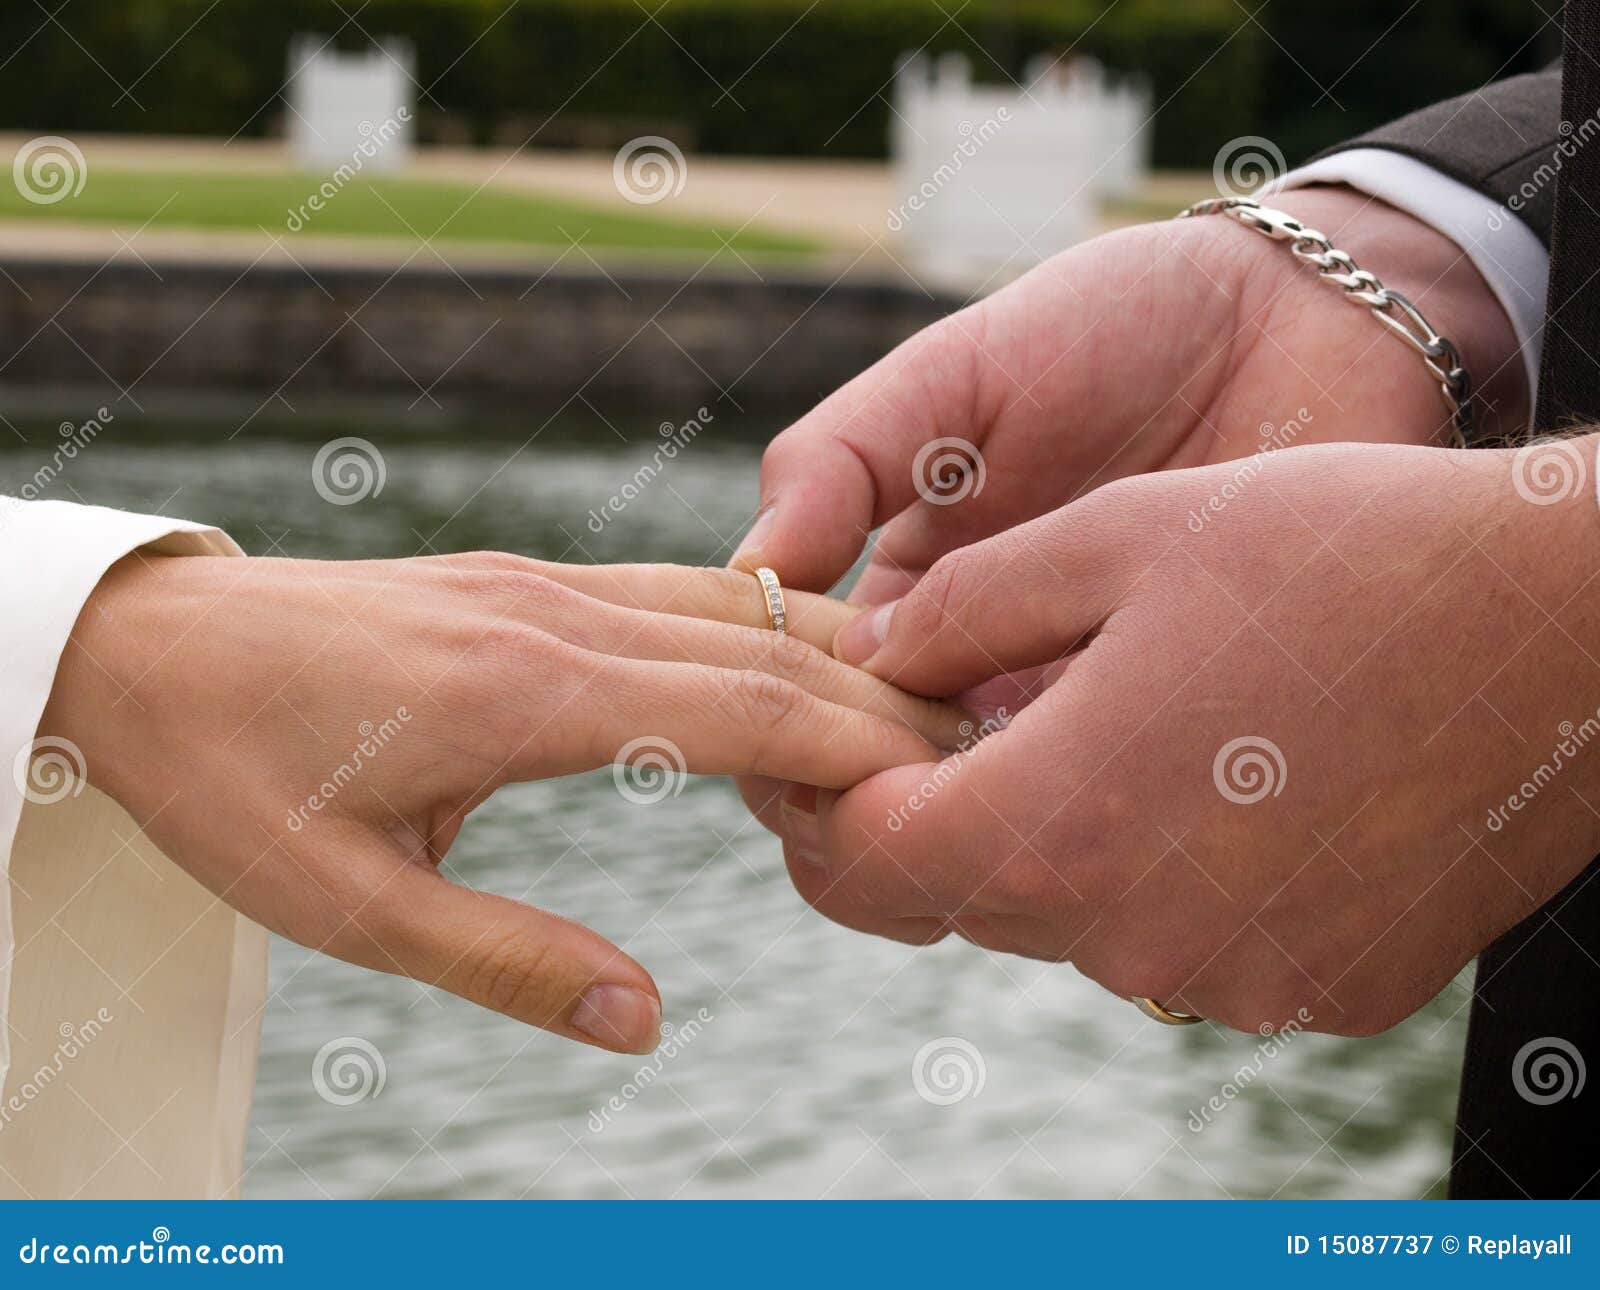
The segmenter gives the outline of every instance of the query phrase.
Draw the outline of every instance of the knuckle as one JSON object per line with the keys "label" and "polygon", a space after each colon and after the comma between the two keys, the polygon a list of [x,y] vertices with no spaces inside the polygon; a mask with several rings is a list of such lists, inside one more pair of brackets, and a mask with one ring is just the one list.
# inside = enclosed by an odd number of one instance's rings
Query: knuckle
{"label": "knuckle", "polygon": [[820,671],[826,664],[825,656],[815,648],[798,638],[773,634],[766,643],[766,647],[756,665],[763,671],[800,688],[810,689],[817,679]]}
{"label": "knuckle", "polygon": [[473,665],[471,669],[478,677],[497,677],[503,673],[521,671],[535,665],[540,669],[547,667],[551,649],[557,642],[546,633],[519,621],[501,619],[480,628],[465,658]]}
{"label": "knuckle", "polygon": [[756,668],[740,671],[734,685],[735,699],[745,715],[759,726],[772,726],[784,723],[796,717],[805,704],[808,695],[792,682]]}
{"label": "knuckle", "polygon": [[1285,998],[1279,1002],[1271,1021],[1281,1024],[1296,1016],[1306,1029],[1351,1038],[1370,1038],[1388,1031],[1411,1015],[1431,994],[1420,998],[1412,997],[1389,982],[1373,990],[1357,986],[1356,990],[1337,989],[1338,1004],[1330,997],[1325,997],[1307,982],[1295,998]]}
{"label": "knuckle", "polygon": [[913,336],[895,356],[899,360],[899,370],[921,383],[930,369],[966,378],[962,388],[979,389],[976,378],[981,374],[980,360],[987,350],[992,310],[985,301],[978,301],[933,323]]}
{"label": "knuckle", "polygon": [[1158,945],[1159,936],[1130,941],[1123,936],[1093,936],[1073,957],[1080,970],[1111,992],[1123,998],[1150,998],[1165,1005],[1179,1007],[1174,1001],[1182,993],[1195,987],[1195,966],[1187,953]]}
{"label": "knuckle", "polygon": [[989,867],[969,869],[965,875],[967,889],[957,888],[957,894],[976,912],[1030,916],[1056,925],[1067,926],[1082,922],[1085,901],[1081,891],[1060,872],[1056,863],[1043,857],[1031,848],[1017,848]]}
{"label": "knuckle", "polygon": [[476,576],[473,589],[489,605],[501,612],[551,612],[574,606],[581,598],[581,594],[562,584],[542,575],[526,570],[511,571],[487,571]]}
{"label": "knuckle", "polygon": [[1407,1018],[1408,1013],[1379,1010],[1361,1014],[1336,1016],[1308,1028],[1345,1038],[1373,1038],[1391,1029]]}
{"label": "knuckle", "polygon": [[724,568],[709,568],[697,571],[695,576],[702,578],[711,594],[731,607],[756,605],[758,601],[758,584],[751,574],[741,570]]}
{"label": "knuckle", "polygon": [[1124,475],[1101,484],[1085,494],[1066,508],[1068,515],[1081,522],[1123,514],[1149,492],[1149,485],[1141,475]]}
{"label": "knuckle", "polygon": [[441,701],[464,714],[487,709],[496,719],[496,726],[504,719],[521,720],[513,716],[518,705],[504,703],[508,695],[543,698],[563,695],[592,676],[595,656],[568,642],[522,622],[503,619],[475,631],[439,683]]}
{"label": "knuckle", "polygon": [[1130,475],[1111,480],[1100,485],[1068,505],[1046,526],[1048,555],[1054,560],[1066,560],[1071,568],[1083,569],[1083,556],[1107,542],[1139,543],[1149,531],[1149,515],[1168,513],[1172,487],[1169,481],[1141,475]]}
{"label": "knuckle", "polygon": [[751,573],[739,569],[707,568],[693,570],[691,578],[686,584],[686,597],[690,607],[683,612],[694,612],[696,616],[707,616],[730,623],[764,628],[766,619],[761,587]]}
{"label": "knuckle", "polygon": [[475,551],[456,557],[446,557],[455,566],[482,573],[527,573],[534,569],[536,563],[521,556],[502,551]]}
{"label": "knuckle", "polygon": [[479,947],[482,952],[470,970],[464,992],[469,998],[492,1010],[530,1022],[546,1024],[560,1012],[560,1001],[556,998],[548,968],[546,948],[512,932],[504,932],[487,938]]}
{"label": "knuckle", "polygon": [[[1082,792],[1072,799],[1072,808],[1049,822],[1048,845],[1034,844],[1048,857],[1050,870],[1093,908],[1114,907],[1134,892],[1142,869],[1129,870],[1126,866],[1109,861],[1107,856],[1134,849],[1136,845],[1115,802],[1106,793]],[[1061,774],[1059,783],[1075,786],[1076,763],[1072,759],[1079,749],[1063,749],[1056,762],[1071,769]]]}
{"label": "knuckle", "polygon": [[969,549],[962,548],[942,556],[917,584],[895,612],[896,620],[909,608],[911,620],[906,625],[914,634],[913,639],[924,639],[951,625],[960,625],[966,618],[975,590],[975,560]]}
{"label": "knuckle", "polygon": [[1373,1029],[1363,1029],[1362,1024],[1366,1019],[1340,1014],[1329,1009],[1330,1015],[1308,1024],[1306,1019],[1313,1017],[1317,991],[1306,981],[1270,980],[1256,983],[1236,998],[1226,998],[1216,1007],[1213,1019],[1234,1029],[1266,1036],[1288,1028],[1316,1030],[1351,1037],[1375,1034],[1400,1020],[1398,1016]]}

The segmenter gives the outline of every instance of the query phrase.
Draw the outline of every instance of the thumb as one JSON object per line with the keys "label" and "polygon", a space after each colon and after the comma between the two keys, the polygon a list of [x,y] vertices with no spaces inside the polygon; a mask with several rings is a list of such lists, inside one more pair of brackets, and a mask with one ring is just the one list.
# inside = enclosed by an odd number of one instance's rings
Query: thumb
{"label": "thumb", "polygon": [[453,883],[427,865],[406,861],[398,871],[386,872],[327,949],[339,957],[445,989],[476,1004],[561,1035],[613,1051],[648,1054],[658,1044],[661,1010],[658,992],[648,973],[613,944],[581,925],[524,904]]}
{"label": "thumb", "polygon": [[835,655],[907,690],[926,695],[951,695],[992,678],[1055,662],[1085,644],[1128,588],[1118,526],[1100,523],[1105,507],[1086,500],[943,556],[905,596],[858,615],[841,628],[834,642]]}
{"label": "thumb", "polygon": [[919,500],[915,464],[919,450],[938,439],[980,439],[982,426],[975,327],[967,310],[927,327],[840,389],[772,441],[762,458],[760,515],[730,563],[748,572],[764,564],[778,571],[787,586],[824,593],[851,569],[872,531]]}

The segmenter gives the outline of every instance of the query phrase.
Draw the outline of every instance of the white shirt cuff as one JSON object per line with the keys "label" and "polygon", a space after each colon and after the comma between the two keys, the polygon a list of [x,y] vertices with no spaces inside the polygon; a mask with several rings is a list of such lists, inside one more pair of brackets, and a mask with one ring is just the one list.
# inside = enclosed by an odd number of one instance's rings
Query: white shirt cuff
{"label": "white shirt cuff", "polygon": [[[8,873],[13,845],[29,787],[30,752],[66,643],[87,599],[111,564],[135,549],[158,543],[161,553],[243,555],[238,546],[218,530],[181,520],[56,501],[32,501],[0,494],[0,605],[6,609],[0,623],[0,824],[0,1089],[8,1062],[9,1038],[6,1026],[12,944]],[[72,764],[73,748],[57,748],[56,766]],[[48,770],[47,787],[55,788],[59,780]]]}
{"label": "white shirt cuff", "polygon": [[[1413,158],[1382,148],[1354,148],[1295,169],[1271,185],[1269,193],[1315,183],[1342,183],[1382,200],[1433,227],[1458,245],[1482,276],[1510,319],[1527,374],[1531,407],[1535,402],[1542,343],[1549,256],[1538,236],[1513,212],[1472,188]],[[1381,266],[1373,266],[1381,278]]]}

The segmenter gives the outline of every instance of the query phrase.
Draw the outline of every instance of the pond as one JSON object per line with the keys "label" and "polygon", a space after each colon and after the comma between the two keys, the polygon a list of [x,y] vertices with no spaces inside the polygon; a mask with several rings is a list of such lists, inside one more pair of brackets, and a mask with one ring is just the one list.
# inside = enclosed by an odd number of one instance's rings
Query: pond
{"label": "pond", "polygon": [[[1159,1027],[1067,967],[987,954],[955,939],[922,951],[849,933],[811,912],[788,885],[778,843],[750,820],[730,783],[693,780],[679,796],[640,806],[620,799],[609,772],[505,789],[473,815],[452,851],[452,864],[476,886],[554,909],[610,936],[655,973],[676,1038],[657,1059],[610,1055],[555,1039],[400,978],[369,973],[276,941],[244,1192],[253,1197],[1002,1197],[1413,1196],[1441,1193],[1468,997],[1460,982],[1397,1030],[1368,1041]],[[760,429],[708,431],[595,534],[588,513],[622,487],[654,450],[656,424],[563,423],[535,435],[542,416],[517,433],[446,428],[400,434],[368,425],[284,432],[262,421],[161,433],[118,421],[64,470],[47,495],[179,515],[223,525],[248,552],[341,559],[497,547],[545,558],[722,563],[751,514],[760,452]],[[383,491],[355,505],[329,505],[310,484],[317,448],[341,433],[377,442],[386,468]],[[380,1054],[385,1079],[378,1094],[344,1106],[318,1096],[312,1062],[326,1044],[354,1039]],[[0,491],[17,489],[51,451],[57,428],[20,422],[0,450]]]}

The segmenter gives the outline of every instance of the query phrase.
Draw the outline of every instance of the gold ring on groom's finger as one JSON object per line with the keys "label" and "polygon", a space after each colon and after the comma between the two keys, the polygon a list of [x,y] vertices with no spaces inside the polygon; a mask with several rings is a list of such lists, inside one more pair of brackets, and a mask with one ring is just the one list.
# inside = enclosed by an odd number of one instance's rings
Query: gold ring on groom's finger
{"label": "gold ring on groom's finger", "polygon": [[1173,1012],[1156,1002],[1153,998],[1134,996],[1129,999],[1142,1012],[1149,1017],[1163,1024],[1176,1026],[1193,1025],[1205,1019],[1197,1015]]}
{"label": "gold ring on groom's finger", "polygon": [[786,607],[781,585],[774,571],[766,567],[760,567],[755,570],[755,575],[762,587],[769,624],[772,630],[780,635],[787,635]]}

